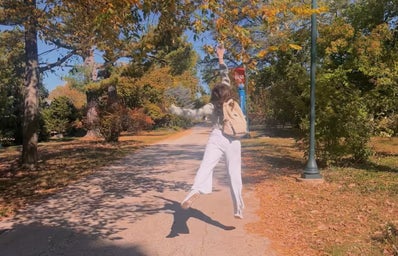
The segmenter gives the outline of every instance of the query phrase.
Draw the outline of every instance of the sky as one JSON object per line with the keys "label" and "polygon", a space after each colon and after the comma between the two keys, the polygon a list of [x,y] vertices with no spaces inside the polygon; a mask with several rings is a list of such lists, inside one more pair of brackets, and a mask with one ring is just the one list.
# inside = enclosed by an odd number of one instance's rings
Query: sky
{"label": "sky", "polygon": [[[50,91],[54,89],[58,86],[61,86],[65,84],[65,82],[62,78],[66,76],[71,68],[69,67],[62,67],[64,68],[57,67],[43,74],[43,82],[45,87]],[[50,51],[55,47],[47,45],[40,40],[38,46],[39,57],[41,62],[46,62],[50,63],[56,61],[58,57],[62,56],[66,54],[66,50]],[[192,33],[188,32],[186,34],[189,42],[191,42],[201,58],[205,55],[202,49],[203,41],[209,42],[207,38],[211,38],[209,36],[203,35],[201,40],[194,41]],[[82,59],[78,57],[74,57],[68,62],[68,66],[72,66],[75,64],[82,64]],[[102,63],[103,61],[99,53],[95,53],[94,56],[96,63]]]}
{"label": "sky", "polygon": [[[68,75],[68,73],[73,65],[82,63],[82,58],[76,56],[71,58],[67,63],[67,67],[56,67],[48,71],[44,72],[43,77],[43,83],[46,89],[50,92],[58,86],[62,86],[66,83],[62,78]],[[42,65],[45,63],[51,63],[55,62],[58,58],[63,56],[68,52],[65,50],[54,50],[54,46],[45,44],[43,41],[39,40],[38,43],[38,48],[39,60]],[[215,42],[210,39],[212,37],[208,34],[202,34],[196,42],[194,39],[194,34],[188,30],[185,34],[187,37],[188,41],[192,43],[195,49],[201,58],[203,58],[205,54],[202,48],[205,42],[206,43],[211,45],[215,45]],[[96,63],[103,63],[100,53],[95,53],[94,56]],[[0,31],[9,30],[13,29],[13,26],[8,26],[0,25]],[[205,89],[208,87],[201,82]],[[197,75],[200,75],[199,71]]]}

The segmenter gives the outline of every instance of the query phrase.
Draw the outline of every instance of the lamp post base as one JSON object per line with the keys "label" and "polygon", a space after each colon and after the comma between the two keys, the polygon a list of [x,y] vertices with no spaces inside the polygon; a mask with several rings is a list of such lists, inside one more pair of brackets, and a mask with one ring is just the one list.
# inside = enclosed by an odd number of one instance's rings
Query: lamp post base
{"label": "lamp post base", "polygon": [[304,171],[301,176],[301,178],[306,179],[322,179],[322,177],[319,172],[318,169],[315,159],[312,157],[311,156]]}
{"label": "lamp post base", "polygon": [[322,176],[318,173],[306,173],[304,172],[301,176],[302,179],[322,179]]}

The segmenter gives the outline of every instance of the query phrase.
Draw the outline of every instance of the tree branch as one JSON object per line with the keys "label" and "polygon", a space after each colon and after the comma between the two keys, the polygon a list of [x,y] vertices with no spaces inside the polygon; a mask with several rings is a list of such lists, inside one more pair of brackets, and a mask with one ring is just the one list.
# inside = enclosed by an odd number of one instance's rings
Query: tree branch
{"label": "tree branch", "polygon": [[63,63],[65,62],[71,57],[76,54],[76,52],[75,50],[68,53],[68,54],[63,57],[58,59],[56,62],[48,64],[39,68],[39,70],[41,73],[51,69],[57,66],[59,66]]}

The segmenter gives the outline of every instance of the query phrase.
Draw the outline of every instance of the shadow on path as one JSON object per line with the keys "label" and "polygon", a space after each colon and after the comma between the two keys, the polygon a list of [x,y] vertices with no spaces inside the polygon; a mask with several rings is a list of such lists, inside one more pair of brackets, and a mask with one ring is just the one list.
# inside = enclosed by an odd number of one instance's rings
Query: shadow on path
{"label": "shadow on path", "polygon": [[[9,256],[26,256],[30,255],[51,256],[57,255],[72,256],[90,256],[109,255],[126,256],[149,256],[140,246],[132,244],[126,246],[111,244],[107,241],[101,240],[98,236],[90,235],[71,229],[63,227],[53,227],[37,223],[15,225],[14,229],[5,232],[0,240],[0,246],[1,250],[0,255]],[[18,244],[21,246],[14,246]]]}
{"label": "shadow on path", "polygon": [[229,230],[233,230],[236,228],[233,226],[227,226],[223,224],[218,221],[214,220],[202,212],[194,208],[190,208],[186,210],[182,209],[179,202],[159,196],[155,196],[155,197],[166,201],[163,207],[159,208],[144,210],[144,209],[139,211],[150,213],[148,214],[154,214],[164,212],[168,212],[173,214],[173,222],[170,229],[170,233],[165,237],[169,238],[173,238],[178,236],[181,234],[189,234],[189,229],[187,223],[190,218],[194,218],[202,221],[206,223],[217,227],[221,229],[229,231]]}

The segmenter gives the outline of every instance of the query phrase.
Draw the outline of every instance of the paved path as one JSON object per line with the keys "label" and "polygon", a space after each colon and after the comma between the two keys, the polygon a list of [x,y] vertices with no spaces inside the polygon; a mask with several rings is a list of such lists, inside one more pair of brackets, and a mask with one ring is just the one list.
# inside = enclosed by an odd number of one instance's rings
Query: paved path
{"label": "paved path", "polygon": [[200,163],[209,131],[207,127],[195,127],[179,139],[169,139],[135,152],[119,162],[113,163],[78,183],[69,186],[59,193],[42,202],[27,207],[11,220],[0,222],[0,256],[80,256],[159,256],[165,256],[252,255],[274,255],[268,248],[268,240],[249,233],[245,230],[245,224],[256,221],[256,217],[254,213],[259,204],[248,187],[243,190],[246,207],[243,220],[235,219],[224,164],[220,163],[215,171],[214,182],[214,193],[200,197],[189,210],[181,210],[179,203],[185,196],[191,185],[197,168]]}

